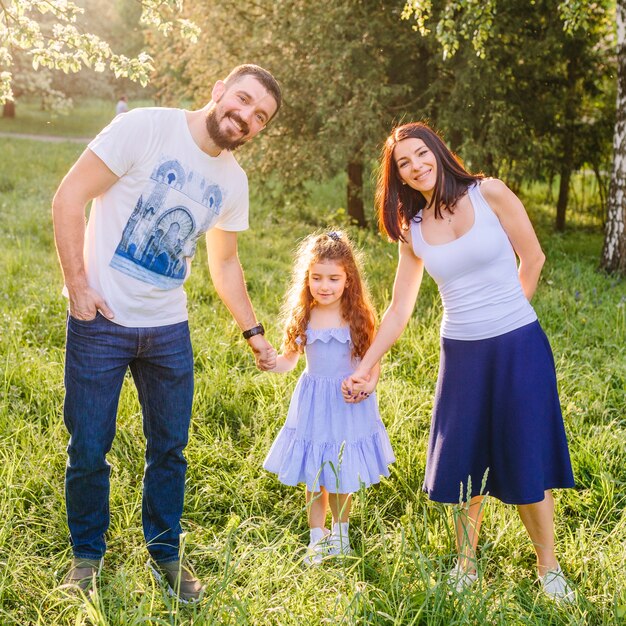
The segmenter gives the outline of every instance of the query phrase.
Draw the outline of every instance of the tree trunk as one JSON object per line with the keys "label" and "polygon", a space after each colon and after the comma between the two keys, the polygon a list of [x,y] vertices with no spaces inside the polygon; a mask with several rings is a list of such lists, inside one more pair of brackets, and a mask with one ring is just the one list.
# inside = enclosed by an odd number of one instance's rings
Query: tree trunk
{"label": "tree trunk", "polygon": [[618,82],[616,112],[616,118],[613,143],[614,157],[608,200],[608,210],[603,249],[600,265],[602,269],[610,272],[626,274],[626,231],[625,227],[626,219],[626,0],[618,0],[616,9],[617,23],[617,57],[618,65],[617,72]]}
{"label": "tree trunk", "polygon": [[15,118],[15,105],[14,101],[8,101],[4,102],[3,108],[3,112],[2,117],[5,118]]}
{"label": "tree trunk", "polygon": [[569,163],[564,163],[561,170],[560,177],[559,193],[556,210],[556,221],[555,226],[557,231],[562,232],[565,230],[565,224],[566,212],[569,196],[569,189],[572,171]]}
{"label": "tree trunk", "polygon": [[555,176],[553,171],[550,171],[548,178],[548,188],[546,198],[546,202],[551,203],[553,202],[553,190],[554,176]]}
{"label": "tree trunk", "polygon": [[602,221],[606,220],[606,216],[607,200],[608,194],[604,178],[602,175],[600,168],[600,164],[595,161],[592,165],[594,173],[598,187],[598,192],[600,199],[600,213]]}
{"label": "tree trunk", "polygon": [[353,161],[348,164],[347,171],[348,176],[347,199],[348,214],[353,221],[360,227],[366,226],[366,222],[363,201],[363,165],[361,161]]}
{"label": "tree trunk", "polygon": [[574,168],[574,152],[577,130],[575,121],[579,118],[580,96],[577,92],[577,84],[579,77],[579,60],[580,50],[572,45],[568,45],[566,49],[567,65],[567,91],[565,95],[564,122],[560,143],[561,148],[560,163],[558,167],[560,176],[559,195],[557,201],[557,207],[555,227],[557,231],[561,232],[565,231],[566,213],[569,197],[571,176]]}

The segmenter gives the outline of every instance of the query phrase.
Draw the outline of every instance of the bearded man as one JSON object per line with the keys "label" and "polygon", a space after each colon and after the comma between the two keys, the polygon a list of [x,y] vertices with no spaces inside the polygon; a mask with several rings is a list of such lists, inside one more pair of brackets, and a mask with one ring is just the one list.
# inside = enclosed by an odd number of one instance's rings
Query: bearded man
{"label": "bearded man", "polygon": [[[74,558],[64,583],[85,590],[97,579],[106,549],[105,534],[109,525],[109,465],[106,459],[114,438],[119,397],[126,370],[130,367],[141,405],[146,446],[142,509],[143,529],[153,573],[185,602],[200,600],[204,588],[179,553],[186,467],[183,451],[187,443],[193,397],[193,360],[184,287],[198,238],[206,232],[209,269],[216,291],[243,332],[261,370],[274,368],[276,352],[266,339],[249,300],[237,251],[237,233],[248,228],[248,182],[231,151],[259,134],[281,108],[281,89],[272,75],[257,65],[241,65],[213,86],[211,101],[203,109],[138,108],[118,117],[93,140],[62,181],[52,202],[55,239],[69,303],[66,350],[64,420],[70,435],[65,486],[67,515]],[[93,200],[86,230],[85,206]]]}

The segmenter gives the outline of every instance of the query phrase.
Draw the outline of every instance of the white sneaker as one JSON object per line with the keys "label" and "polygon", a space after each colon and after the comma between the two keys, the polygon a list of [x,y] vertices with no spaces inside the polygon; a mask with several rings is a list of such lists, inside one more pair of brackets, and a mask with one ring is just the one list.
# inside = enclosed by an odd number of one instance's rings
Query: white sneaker
{"label": "white sneaker", "polygon": [[331,535],[327,538],[329,556],[349,556],[352,552],[348,533],[349,523],[334,523]]}
{"label": "white sneaker", "polygon": [[469,572],[461,568],[458,563],[447,573],[446,580],[447,584],[457,592],[461,592],[470,587],[477,581],[478,577],[477,572]]}
{"label": "white sneaker", "polygon": [[557,601],[568,603],[572,603],[575,598],[574,591],[565,577],[559,565],[556,569],[548,570],[543,576],[539,576],[543,590],[549,597]]}
{"label": "white sneaker", "polygon": [[310,531],[310,542],[307,548],[307,552],[303,559],[303,563],[308,566],[317,565],[321,563],[324,557],[328,555],[329,549],[328,539],[331,533],[325,528],[312,528]]}
{"label": "white sneaker", "polygon": [[328,548],[327,556],[348,556],[352,554],[352,550],[348,537],[343,537],[341,538],[332,534],[327,540]]}

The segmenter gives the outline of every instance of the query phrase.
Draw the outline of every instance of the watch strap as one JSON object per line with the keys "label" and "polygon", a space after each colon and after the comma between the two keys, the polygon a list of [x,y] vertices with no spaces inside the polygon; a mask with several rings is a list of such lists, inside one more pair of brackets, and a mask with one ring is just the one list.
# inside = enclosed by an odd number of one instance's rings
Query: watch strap
{"label": "watch strap", "polygon": [[254,336],[259,334],[263,335],[265,334],[265,330],[262,324],[258,323],[257,325],[243,332],[243,336],[246,340]]}

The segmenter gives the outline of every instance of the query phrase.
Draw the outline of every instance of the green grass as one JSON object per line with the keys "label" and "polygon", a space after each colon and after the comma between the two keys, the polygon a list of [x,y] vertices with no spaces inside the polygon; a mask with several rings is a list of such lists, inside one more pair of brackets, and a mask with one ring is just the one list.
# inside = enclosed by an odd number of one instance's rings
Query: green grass
{"label": "green grass", "polygon": [[[89,138],[94,137],[115,115],[115,101],[110,102],[99,100],[82,100],[79,105],[65,113],[42,110],[39,101],[32,99],[27,99],[16,102],[16,118],[0,118],[0,132],[21,133],[70,137]],[[130,101],[130,108],[141,106],[154,106],[151,101]]]}
{"label": "green grass", "polygon": [[[199,251],[188,287],[197,379],[191,438],[187,453],[189,468],[184,522],[186,549],[209,588],[208,599],[198,608],[179,607],[164,595],[146,572],[140,513],[143,442],[139,405],[130,379],[122,391],[117,437],[108,459],[113,465],[109,549],[98,595],[88,602],[66,597],[58,587],[70,559],[63,496],[66,434],[62,418],[65,301],[60,294],[62,281],[54,250],[49,205],[55,186],[81,150],[80,146],[0,139],[0,306],[3,373],[0,410],[0,621],[2,625],[277,624],[406,624],[593,625],[626,624],[626,408],[626,283],[595,271],[603,238],[599,229],[575,219],[564,236],[551,233],[552,209],[540,203],[543,194],[533,193],[526,199],[548,259],[534,303],[553,346],[577,489],[556,493],[558,550],[563,567],[577,588],[577,603],[565,609],[543,599],[534,580],[533,551],[513,507],[490,501],[482,535],[480,587],[458,599],[448,595],[440,579],[453,560],[454,544],[449,508],[429,502],[421,490],[438,355],[438,328],[441,312],[435,285],[427,278],[410,325],[384,362],[378,401],[397,456],[390,479],[356,496],[351,526],[357,555],[347,561],[305,570],[300,564],[307,535],[303,491],[282,486],[260,465],[283,420],[298,373],[280,376],[258,372],[240,334],[211,287],[203,251]],[[241,236],[241,259],[259,318],[267,323],[270,339],[278,345],[281,333],[275,323],[297,239],[324,223],[329,207],[343,204],[341,180],[329,182],[310,205],[291,208],[308,222],[252,202],[252,230]],[[371,231],[350,230],[366,253],[368,277],[380,312],[388,300],[395,268],[396,250]]]}

